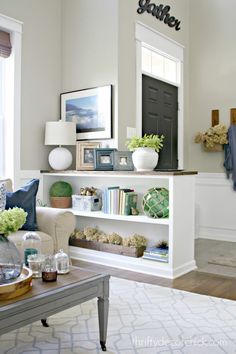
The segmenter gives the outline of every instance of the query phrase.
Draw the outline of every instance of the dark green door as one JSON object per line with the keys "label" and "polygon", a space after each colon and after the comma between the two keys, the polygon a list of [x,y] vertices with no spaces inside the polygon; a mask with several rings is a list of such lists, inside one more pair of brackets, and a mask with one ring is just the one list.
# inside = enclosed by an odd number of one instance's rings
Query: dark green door
{"label": "dark green door", "polygon": [[145,75],[142,75],[142,135],[147,134],[156,134],[165,136],[163,147],[159,154],[159,160],[156,169],[178,169],[178,100],[178,88],[172,85]]}

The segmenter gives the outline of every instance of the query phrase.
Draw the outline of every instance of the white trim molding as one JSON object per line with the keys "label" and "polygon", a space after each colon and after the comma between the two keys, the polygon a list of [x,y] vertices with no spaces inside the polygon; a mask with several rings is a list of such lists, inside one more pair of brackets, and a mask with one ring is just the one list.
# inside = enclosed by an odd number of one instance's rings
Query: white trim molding
{"label": "white trim molding", "polygon": [[184,164],[184,92],[184,46],[171,39],[159,32],[144,24],[140,22],[136,22],[135,32],[136,46],[136,127],[137,135],[141,136],[142,132],[142,65],[141,58],[142,46],[148,46],[161,53],[170,57],[174,59],[178,62],[178,75],[180,80],[180,84],[178,86],[178,101],[179,105],[178,110],[178,168],[183,168]]}
{"label": "white trim molding", "polygon": [[195,233],[197,238],[204,238],[225,241],[236,242],[236,216],[235,212],[236,198],[236,193],[233,189],[233,183],[231,179],[227,179],[225,173],[199,173],[196,179],[196,228]]}
{"label": "white trim molding", "polygon": [[10,118],[6,127],[7,131],[6,132],[9,149],[7,149],[7,154],[5,175],[13,179],[14,185],[19,185],[20,181],[20,154],[21,124],[21,59],[22,37],[22,27],[23,23],[19,21],[6,16],[0,14],[0,29],[10,32],[11,37],[12,49],[12,53],[9,59],[9,69],[11,85],[13,93],[11,93],[12,101],[9,105],[8,117]]}

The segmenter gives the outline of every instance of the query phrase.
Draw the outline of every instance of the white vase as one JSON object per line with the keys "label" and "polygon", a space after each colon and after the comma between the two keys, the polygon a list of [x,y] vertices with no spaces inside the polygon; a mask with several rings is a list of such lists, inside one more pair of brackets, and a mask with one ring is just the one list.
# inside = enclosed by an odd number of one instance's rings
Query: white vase
{"label": "white vase", "polygon": [[156,167],[158,160],[159,156],[157,152],[154,149],[146,147],[140,147],[135,150],[132,155],[133,164],[137,171],[151,171]]}

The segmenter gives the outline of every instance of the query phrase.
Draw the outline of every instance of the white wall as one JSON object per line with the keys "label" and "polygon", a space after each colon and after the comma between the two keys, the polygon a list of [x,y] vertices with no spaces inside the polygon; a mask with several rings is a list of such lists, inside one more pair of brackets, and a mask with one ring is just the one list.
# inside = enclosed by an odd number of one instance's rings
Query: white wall
{"label": "white wall", "polygon": [[60,0],[0,0],[0,13],[23,22],[22,49],[22,89],[21,94],[22,98],[21,133],[21,169],[25,170],[44,169],[48,168],[47,158],[50,148],[44,146],[44,126],[46,121],[51,120],[57,120],[59,116],[59,94],[61,91],[61,13]]}
{"label": "white wall", "polygon": [[[135,22],[139,21],[166,35],[170,38],[185,46],[184,55],[184,70],[185,106],[184,112],[185,116],[185,125],[184,127],[186,132],[185,136],[187,136],[189,122],[188,105],[189,96],[188,85],[188,54],[189,32],[189,1],[187,0],[176,1],[172,0],[168,1],[168,3],[171,7],[170,13],[181,21],[181,30],[177,31],[173,28],[171,28],[151,15],[145,12],[141,15],[137,14],[138,1],[134,0],[119,0],[119,31],[118,64],[118,74],[119,90],[118,94],[119,100],[118,104],[119,118],[119,146],[123,148],[126,140],[126,125],[134,127],[136,123],[136,58],[135,35]],[[185,167],[187,167],[188,153],[187,146],[185,142]]]}
{"label": "white wall", "polygon": [[235,0],[190,0],[190,39],[189,43],[190,49],[190,114],[191,124],[189,127],[189,152],[191,157],[189,167],[204,172],[223,172],[223,153],[211,153],[203,152],[200,145],[194,143],[194,135],[199,131],[203,132],[209,128],[211,124],[211,110],[216,109],[220,109],[220,122],[229,126],[230,122],[230,108],[236,107],[235,85],[236,79],[236,47],[235,43],[236,33],[235,20],[236,4]]}
{"label": "white wall", "polygon": [[113,86],[113,96],[114,108],[113,112],[114,120],[114,127],[113,131],[116,139],[117,139],[117,97],[117,68],[118,14],[118,0],[69,0],[62,0],[62,92],[70,91],[112,84]]}

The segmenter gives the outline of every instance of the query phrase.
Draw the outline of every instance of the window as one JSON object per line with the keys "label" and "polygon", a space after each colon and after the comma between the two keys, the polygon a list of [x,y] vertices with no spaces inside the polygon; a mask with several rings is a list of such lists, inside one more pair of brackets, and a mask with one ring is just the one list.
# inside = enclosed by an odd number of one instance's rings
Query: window
{"label": "window", "polygon": [[179,85],[180,82],[179,77],[180,77],[179,72],[179,65],[178,61],[174,60],[174,59],[160,53],[144,46],[142,46],[142,71],[145,73],[153,75],[162,80],[167,81],[176,85]]}
{"label": "window", "polygon": [[5,59],[1,58],[0,59],[0,176],[4,176],[4,134],[4,109],[5,109],[4,105],[5,99],[4,95],[5,89],[4,90],[5,82],[5,67],[4,63]]}
{"label": "window", "polygon": [[20,100],[21,94],[20,90],[21,84],[21,44],[22,24],[18,21],[0,14],[0,176],[11,178],[16,188],[19,186],[20,162]]}

